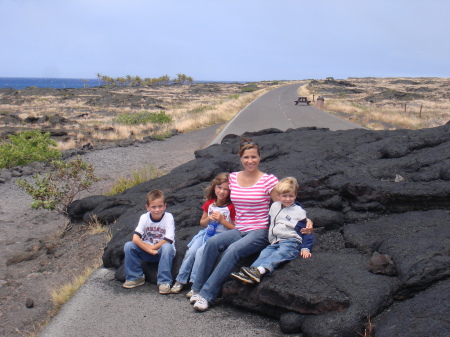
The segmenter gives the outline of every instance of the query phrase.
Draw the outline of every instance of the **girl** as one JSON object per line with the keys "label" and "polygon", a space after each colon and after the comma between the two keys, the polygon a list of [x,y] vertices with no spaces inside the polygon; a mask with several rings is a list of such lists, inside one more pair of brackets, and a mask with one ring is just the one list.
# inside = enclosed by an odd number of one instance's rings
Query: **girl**
{"label": "girl", "polygon": [[[234,207],[230,200],[229,177],[229,173],[221,173],[212,180],[205,192],[205,198],[207,201],[202,205],[203,214],[199,224],[203,227],[207,227],[211,221],[218,223],[215,234],[223,232],[229,229],[234,229],[234,224],[235,212]],[[191,241],[188,245],[189,249],[186,253],[181,266],[175,283],[171,289],[171,293],[179,293],[187,283],[190,273],[190,281],[192,284],[195,280],[196,273],[202,257],[204,245],[209,236],[207,236],[207,228],[201,230]],[[187,297],[191,296],[193,292],[188,292]]]}

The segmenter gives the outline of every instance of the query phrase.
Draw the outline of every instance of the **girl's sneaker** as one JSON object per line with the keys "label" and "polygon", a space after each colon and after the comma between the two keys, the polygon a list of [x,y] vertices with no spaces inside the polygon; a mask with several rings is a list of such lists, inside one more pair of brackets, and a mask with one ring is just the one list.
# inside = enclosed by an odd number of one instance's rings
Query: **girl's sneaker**
{"label": "girl's sneaker", "polygon": [[193,307],[195,310],[202,311],[206,311],[208,309],[209,305],[208,306],[208,301],[202,297],[199,297],[197,301],[195,303]]}
{"label": "girl's sneaker", "polygon": [[192,297],[191,295],[189,302],[190,300],[190,304],[195,304],[197,300],[201,298],[201,296],[197,293],[193,293]]}
{"label": "girl's sneaker", "polygon": [[187,298],[191,298],[194,294],[194,291],[191,289],[186,295]]}
{"label": "girl's sneaker", "polygon": [[185,285],[179,282],[177,280],[170,290],[170,293],[176,294],[180,293],[180,292],[184,286]]}

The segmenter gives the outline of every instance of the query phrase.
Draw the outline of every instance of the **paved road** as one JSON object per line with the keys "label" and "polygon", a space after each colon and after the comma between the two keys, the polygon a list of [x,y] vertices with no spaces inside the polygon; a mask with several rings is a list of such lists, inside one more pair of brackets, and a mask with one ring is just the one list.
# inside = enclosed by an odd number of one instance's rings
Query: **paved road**
{"label": "paved road", "polygon": [[[118,337],[127,336],[151,336],[162,335],[174,337],[183,336],[257,336],[261,337],[281,336],[278,325],[278,321],[229,307],[224,303],[219,303],[204,313],[196,313],[183,295],[159,295],[156,286],[147,284],[135,289],[123,289],[120,282],[114,280],[114,271],[100,267],[87,281],[42,331],[38,336],[43,337],[113,336]],[[218,143],[226,134],[231,133],[240,135],[246,131],[257,131],[268,128],[277,128],[281,130],[306,126],[328,127],[332,130],[342,130],[361,127],[328,114],[312,106],[295,106],[294,101],[298,96],[296,92],[299,84],[282,87],[274,90],[256,100],[238,114],[216,138],[211,135],[212,143]]]}
{"label": "paved road", "polygon": [[254,101],[239,113],[219,134],[213,141],[213,143],[220,143],[221,139],[227,134],[235,134],[240,135],[246,132],[258,131],[268,128],[276,128],[283,131],[292,128],[315,126],[321,128],[328,128],[333,131],[361,128],[361,126],[347,121],[323,111],[313,106],[309,106],[303,103],[295,105],[294,100],[298,98],[297,90],[300,84],[292,84],[275,89],[267,93]]}

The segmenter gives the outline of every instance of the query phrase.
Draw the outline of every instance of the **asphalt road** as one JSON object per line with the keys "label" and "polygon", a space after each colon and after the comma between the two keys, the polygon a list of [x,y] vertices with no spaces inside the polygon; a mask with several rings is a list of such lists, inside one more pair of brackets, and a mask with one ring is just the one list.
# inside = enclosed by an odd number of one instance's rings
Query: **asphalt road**
{"label": "asphalt road", "polygon": [[267,93],[254,101],[239,113],[219,134],[211,143],[219,143],[224,136],[228,134],[235,134],[240,135],[246,132],[258,131],[269,128],[276,128],[283,131],[292,128],[307,127],[314,126],[320,128],[328,128],[333,131],[361,128],[359,125],[349,122],[338,117],[325,112],[313,106],[302,103],[296,106],[294,102],[298,97],[297,90],[300,84],[292,84],[277,88]]}
{"label": "asphalt road", "polygon": [[[178,295],[159,295],[156,285],[149,284],[133,289],[124,289],[114,277],[114,271],[100,267],[68,302],[63,306],[59,312],[41,332],[38,336],[47,337],[112,336],[116,337],[129,336],[154,336],[159,335],[175,337],[182,336],[260,336],[282,336],[278,325],[278,321],[234,308],[219,302],[204,313],[196,313],[184,295],[188,290]],[[238,114],[210,143],[218,143],[227,134],[231,133],[240,135],[246,131],[257,131],[269,128],[287,129],[310,126],[325,127],[331,130],[343,130],[361,127],[345,121],[311,106],[301,105],[294,106],[299,84],[281,87],[269,92],[253,102]]]}

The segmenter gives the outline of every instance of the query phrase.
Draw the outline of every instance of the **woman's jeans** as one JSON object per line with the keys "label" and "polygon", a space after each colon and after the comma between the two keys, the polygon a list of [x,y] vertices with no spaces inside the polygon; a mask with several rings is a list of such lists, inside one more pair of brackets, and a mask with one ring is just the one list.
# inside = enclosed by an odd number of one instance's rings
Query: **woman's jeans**
{"label": "woman's jeans", "polygon": [[[236,229],[232,229],[212,237],[206,242],[201,263],[197,272],[196,278],[192,288],[194,292],[198,293],[209,302],[213,302],[221,290],[221,287],[228,279],[233,270],[240,259],[260,252],[265,247],[268,245],[268,229],[262,229],[246,232],[242,232]],[[218,255],[223,252],[222,258],[214,269]]]}
{"label": "woman's jeans", "polygon": [[142,261],[153,263],[158,263],[159,261],[158,267],[157,284],[172,284],[172,264],[175,254],[175,249],[173,244],[167,243],[163,244],[159,249],[157,255],[152,255],[144,251],[131,241],[129,241],[124,245],[125,259],[125,265],[126,281],[133,281],[142,278],[143,272],[141,262]]}
{"label": "woman's jeans", "polygon": [[286,239],[268,246],[262,250],[258,258],[252,265],[252,267],[263,267],[269,271],[268,274],[272,273],[277,266],[281,263],[287,261],[292,260],[299,256],[302,244],[296,239]]}
{"label": "woman's jeans", "polygon": [[195,281],[196,274],[202,258],[203,249],[204,247],[203,242],[205,233],[201,233],[204,235],[196,235],[193,239],[189,245],[189,249],[186,251],[185,256],[180,267],[178,275],[175,280],[183,284],[187,284],[190,274],[190,283]]}

